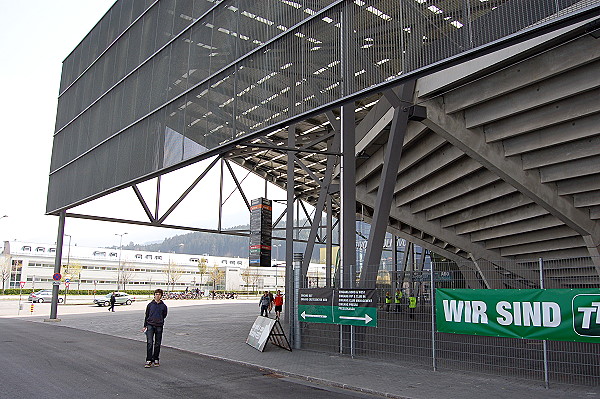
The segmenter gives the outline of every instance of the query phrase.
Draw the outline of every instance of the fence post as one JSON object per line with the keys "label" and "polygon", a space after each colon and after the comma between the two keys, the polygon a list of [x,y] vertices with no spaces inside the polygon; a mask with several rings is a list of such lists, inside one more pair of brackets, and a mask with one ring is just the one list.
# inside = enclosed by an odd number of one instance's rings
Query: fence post
{"label": "fence post", "polygon": [[294,273],[293,291],[294,295],[293,296],[292,319],[291,324],[293,327],[293,345],[294,349],[301,349],[301,338],[300,323],[298,317],[298,310],[300,294],[299,291],[301,287],[301,267],[303,259],[303,253],[294,253],[293,258],[293,275]]}
{"label": "fence post", "polygon": [[430,280],[430,291],[431,313],[431,331],[432,353],[432,362],[433,370],[437,371],[436,357],[435,338],[435,281],[434,274],[435,270],[434,266],[435,262],[431,261]]}
{"label": "fence post", "polygon": [[[545,388],[548,389],[549,387],[548,365],[547,346],[547,340],[543,339],[543,348],[544,368],[544,372]],[[544,289],[544,285],[543,264],[543,260],[540,256],[539,261],[540,286],[541,289]]]}

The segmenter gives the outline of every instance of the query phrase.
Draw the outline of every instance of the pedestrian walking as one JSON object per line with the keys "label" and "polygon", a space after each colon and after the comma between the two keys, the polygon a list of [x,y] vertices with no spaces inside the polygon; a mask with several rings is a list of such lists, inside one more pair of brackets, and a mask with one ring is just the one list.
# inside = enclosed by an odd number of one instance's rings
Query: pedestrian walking
{"label": "pedestrian walking", "polygon": [[264,317],[268,317],[268,309],[271,302],[270,299],[268,291],[264,291],[264,293],[261,297],[259,303],[259,305],[261,312],[260,314],[262,317],[264,312]]}
{"label": "pedestrian walking", "polygon": [[146,334],[147,342],[147,348],[145,368],[160,366],[159,365],[159,358],[163,332],[164,320],[167,316],[168,310],[166,304],[162,301],[163,293],[163,289],[156,289],[154,292],[154,299],[147,305],[145,313],[144,324],[142,331]]}
{"label": "pedestrian walking", "polygon": [[270,313],[273,307],[274,296],[271,291],[268,291],[269,299],[270,299],[270,303],[268,309],[270,315]]}
{"label": "pedestrian walking", "polygon": [[277,294],[274,297],[273,301],[275,308],[276,319],[279,320],[280,318],[281,313],[284,299],[282,294],[280,290],[277,290]]}
{"label": "pedestrian walking", "polygon": [[110,311],[114,312],[114,309],[116,301],[116,292],[113,292],[111,296],[109,302],[110,300],[110,305],[108,309],[108,311]]}

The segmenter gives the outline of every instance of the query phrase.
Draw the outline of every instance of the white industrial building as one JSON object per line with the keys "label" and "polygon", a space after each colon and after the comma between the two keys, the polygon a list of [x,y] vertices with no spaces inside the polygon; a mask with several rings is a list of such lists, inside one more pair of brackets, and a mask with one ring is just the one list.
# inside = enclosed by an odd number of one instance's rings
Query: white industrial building
{"label": "white industrial building", "polygon": [[[60,288],[64,288],[64,277],[70,278],[70,289],[93,290],[108,290],[117,289],[134,290],[153,289],[159,287],[178,291],[197,288],[208,290],[213,289],[213,280],[217,280],[215,286],[217,290],[237,291],[270,290],[282,289],[285,285],[285,264],[274,262],[272,267],[250,267],[247,258],[222,257],[205,254],[201,255],[90,247],[72,245],[64,247],[61,271],[64,275]],[[25,282],[24,289],[48,289],[52,287],[56,249],[56,245],[21,241],[4,241],[2,264],[8,269],[9,277],[4,283],[4,288],[18,288],[21,281]],[[316,285],[320,279],[324,282],[325,271],[324,265],[311,264],[310,276]],[[199,266],[200,261],[206,265],[205,271],[201,273]],[[76,272],[69,274],[68,269],[69,264]],[[169,272],[169,264],[176,272]],[[175,275],[170,281],[169,276]]]}

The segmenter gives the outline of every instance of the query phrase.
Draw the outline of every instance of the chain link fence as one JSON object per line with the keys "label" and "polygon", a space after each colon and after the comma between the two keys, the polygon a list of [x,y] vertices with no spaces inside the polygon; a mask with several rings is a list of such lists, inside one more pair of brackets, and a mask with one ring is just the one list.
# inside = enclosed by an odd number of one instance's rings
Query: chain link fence
{"label": "chain link fence", "polygon": [[[599,270],[600,259],[587,258],[571,259],[543,259],[505,263],[476,260],[459,264],[426,256],[422,261],[387,266],[393,270],[380,270],[376,282],[361,286],[377,289],[377,328],[370,327],[301,322],[301,348],[411,364],[416,367],[431,367],[435,369],[458,370],[537,381],[541,384],[570,384],[600,386],[599,343],[540,340],[437,332],[435,326],[435,288],[500,289],[512,290],[549,288],[560,289],[597,288],[600,282]],[[306,275],[305,287],[325,287],[325,280]]]}

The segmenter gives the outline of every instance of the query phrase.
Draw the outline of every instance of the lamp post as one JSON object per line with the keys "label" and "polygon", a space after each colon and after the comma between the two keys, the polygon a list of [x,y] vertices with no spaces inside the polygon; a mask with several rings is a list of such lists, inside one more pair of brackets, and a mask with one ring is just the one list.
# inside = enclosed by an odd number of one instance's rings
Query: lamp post
{"label": "lamp post", "polygon": [[[119,290],[119,285],[121,281],[122,272],[121,267],[122,244],[122,240],[123,236],[128,234],[126,231],[125,233],[118,234],[120,233],[115,233],[116,236],[120,236],[120,240],[119,249],[120,247],[119,254],[118,268],[117,283],[117,290]],[[124,283],[123,289],[125,292],[125,285]]]}
{"label": "lamp post", "polygon": [[281,245],[283,244],[275,244],[271,246],[276,247],[276,261],[280,260],[279,259],[279,247],[283,246]]}

